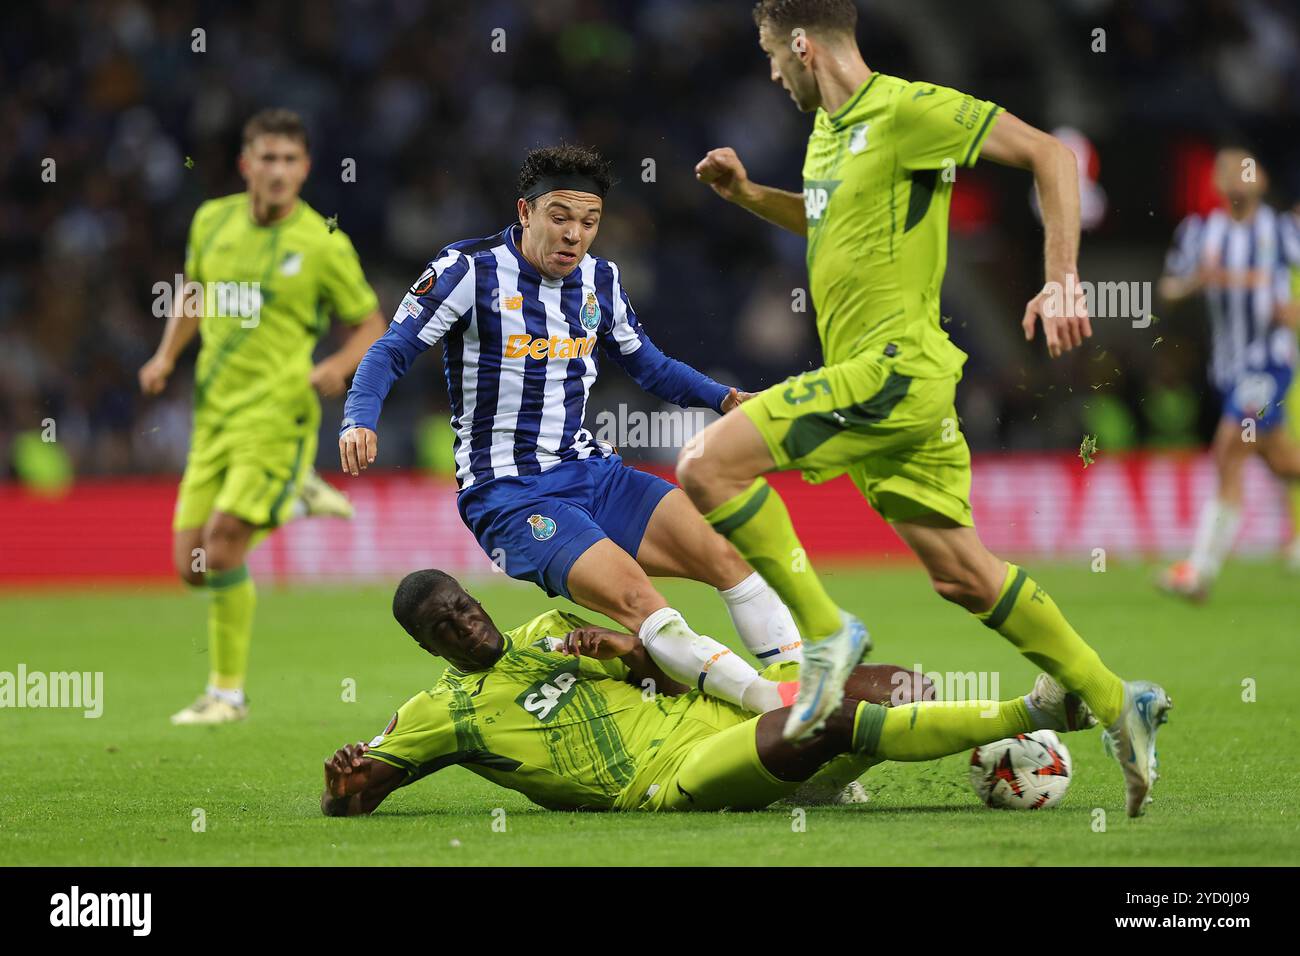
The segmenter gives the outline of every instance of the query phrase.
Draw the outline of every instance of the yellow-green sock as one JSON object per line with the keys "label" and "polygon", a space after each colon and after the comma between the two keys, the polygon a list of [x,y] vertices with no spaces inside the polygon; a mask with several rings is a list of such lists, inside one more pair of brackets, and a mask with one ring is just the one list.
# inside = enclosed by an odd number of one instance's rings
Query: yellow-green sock
{"label": "yellow-green sock", "polygon": [[923,701],[897,707],[887,707],[863,701],[858,704],[851,739],[851,751],[894,761],[918,761],[935,759],[1036,729],[1022,697],[1006,701]]}
{"label": "yellow-green sock", "polygon": [[1020,653],[1040,667],[1066,688],[1079,694],[1104,726],[1109,726],[1118,718],[1123,704],[1123,681],[1107,668],[1098,655],[1070,625],[1052,599],[1022,568],[1008,563],[1007,575],[997,601],[991,610],[977,616],[987,626],[997,631],[1015,646]]}
{"label": "yellow-green sock", "polygon": [[210,595],[208,622],[210,662],[209,683],[220,690],[241,690],[246,677],[256,597],[256,589],[245,564],[238,568],[223,572],[208,572],[207,585]]}
{"label": "yellow-green sock", "polygon": [[815,572],[809,564],[782,500],[764,479],[759,478],[739,495],[714,509],[704,516],[714,529],[724,536],[775,591],[790,610],[804,639],[814,641],[831,635],[841,627],[839,609],[826,593]]}

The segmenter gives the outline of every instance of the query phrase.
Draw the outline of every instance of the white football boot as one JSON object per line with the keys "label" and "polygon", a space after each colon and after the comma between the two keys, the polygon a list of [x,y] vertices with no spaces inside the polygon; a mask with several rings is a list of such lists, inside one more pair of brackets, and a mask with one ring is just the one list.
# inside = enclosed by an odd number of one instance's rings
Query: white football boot
{"label": "white football boot", "polygon": [[1033,688],[1028,697],[1032,708],[1052,722],[1048,729],[1065,732],[1087,729],[1097,725],[1098,721],[1089,708],[1077,694],[1067,691],[1052,677],[1044,673],[1038,675]]}
{"label": "white football boot", "polygon": [[321,478],[313,467],[304,478],[298,493],[298,499],[302,506],[302,514],[307,517],[320,517],[324,516],[351,519],[354,513],[353,505],[345,495]]}
{"label": "white football boot", "polygon": [[818,641],[804,641],[801,651],[802,655],[798,694],[790,710],[783,733],[784,739],[792,741],[806,738],[821,728],[843,700],[845,683],[853,670],[871,648],[871,641],[863,623],[853,615],[841,610],[841,628],[833,634]]}
{"label": "white football boot", "polygon": [[871,797],[860,782],[860,781],[854,780],[835,796],[831,803],[838,805],[867,804]]}
{"label": "white football boot", "polygon": [[171,716],[170,721],[173,725],[212,725],[243,720],[248,716],[248,706],[246,701],[242,704],[236,705],[226,699],[204,692],[192,704]]}
{"label": "white football boot", "polygon": [[1172,702],[1163,688],[1149,681],[1125,681],[1124,686],[1124,704],[1118,720],[1103,733],[1105,751],[1119,761],[1124,773],[1126,792],[1126,810],[1129,818],[1143,815],[1146,803],[1150,802],[1149,792],[1157,778],[1155,740],[1159,727],[1166,722]]}

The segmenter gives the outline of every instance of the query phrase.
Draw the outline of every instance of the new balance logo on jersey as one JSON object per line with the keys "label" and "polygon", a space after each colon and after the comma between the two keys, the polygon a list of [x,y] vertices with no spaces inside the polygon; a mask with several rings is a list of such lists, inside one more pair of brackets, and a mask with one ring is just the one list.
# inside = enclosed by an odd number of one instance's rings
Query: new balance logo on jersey
{"label": "new balance logo on jersey", "polygon": [[824,212],[835,189],[839,184],[840,180],[827,180],[823,181],[807,180],[803,191],[806,217],[809,224],[814,225],[819,223]]}
{"label": "new balance logo on jersey", "polygon": [[513,334],[508,337],[505,350],[505,358],[515,358],[530,357],[535,360],[546,358],[583,358],[591,355],[597,341],[596,337],[569,338],[552,335],[549,339],[536,337],[526,334]]}

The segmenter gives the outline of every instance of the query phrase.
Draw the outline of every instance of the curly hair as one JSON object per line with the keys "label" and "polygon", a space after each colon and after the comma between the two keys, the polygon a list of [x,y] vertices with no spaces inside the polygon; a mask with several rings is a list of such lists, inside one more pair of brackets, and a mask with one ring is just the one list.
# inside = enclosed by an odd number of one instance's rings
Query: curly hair
{"label": "curly hair", "polygon": [[798,27],[853,34],[857,21],[857,10],[853,0],[758,0],[753,9],[753,17],[756,25],[761,27],[765,22],[775,32],[783,34]]}
{"label": "curly hair", "polygon": [[590,177],[600,189],[600,193],[603,197],[614,184],[611,164],[593,147],[562,143],[558,145],[534,148],[526,156],[519,172],[517,183],[518,195],[523,196],[540,180],[550,176],[575,174]]}

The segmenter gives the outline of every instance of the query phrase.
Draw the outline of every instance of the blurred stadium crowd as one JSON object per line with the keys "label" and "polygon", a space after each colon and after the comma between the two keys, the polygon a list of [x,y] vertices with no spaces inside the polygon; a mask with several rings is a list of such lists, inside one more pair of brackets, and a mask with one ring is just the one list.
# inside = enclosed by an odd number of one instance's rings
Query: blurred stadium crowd
{"label": "blurred stadium crowd", "polygon": [[[242,121],[262,105],[300,110],[312,130],[314,168],[304,198],[351,235],[386,314],[443,243],[497,231],[513,218],[515,172],[526,148],[563,139],[595,144],[613,159],[619,177],[594,251],[616,260],[643,323],[662,349],[730,383],[753,389],[818,362],[811,314],[793,311],[793,290],[805,285],[802,242],[727,205],[694,180],[691,167],[710,146],[734,145],[756,180],[797,190],[808,121],[769,80],[745,0],[658,0],[203,2],[49,1],[6,9],[0,61],[0,476],[21,473],[30,437],[52,418],[60,447],[77,475],[180,471],[187,446],[191,379],[179,373],[161,400],[142,399],[135,373],[156,346],[163,322],[153,314],[154,286],[180,272],[188,220],[201,200],[241,189],[235,163]],[[1043,128],[1073,127],[1090,143],[1097,221],[1084,238],[1081,267],[1086,280],[1155,282],[1170,235],[1184,212],[1204,206],[1208,157],[1223,138],[1255,144],[1272,174],[1274,202],[1288,207],[1300,194],[1300,9],[1290,0],[1061,0],[1057,1],[866,0],[858,32],[873,69],[947,84],[992,99]],[[971,354],[960,399],[964,426],[975,451],[1077,447],[1082,432],[1096,432],[1102,449],[1199,443],[1216,412],[1204,381],[1205,321],[1195,308],[1169,314],[1145,330],[1124,319],[1097,320],[1092,347],[1054,363],[1019,337],[1023,305],[1042,283],[1040,237],[1024,175],[983,165],[959,173],[944,308],[953,338]],[[406,378],[385,410],[383,465],[436,465],[444,457],[446,402],[440,362],[430,355]],[[607,361],[590,412],[621,402],[648,409],[655,405]],[[334,468],[339,403],[326,404],[319,465]],[[356,160],[356,182],[341,181],[345,159]]]}

